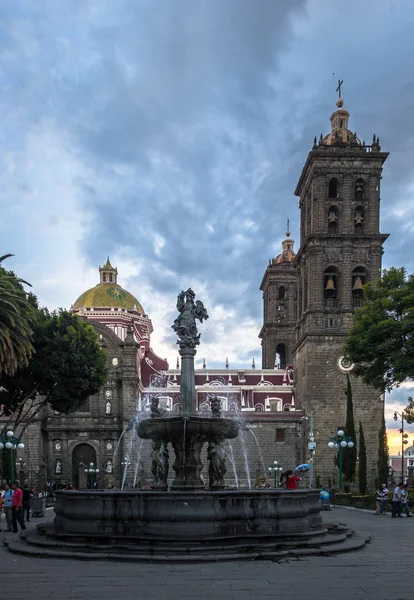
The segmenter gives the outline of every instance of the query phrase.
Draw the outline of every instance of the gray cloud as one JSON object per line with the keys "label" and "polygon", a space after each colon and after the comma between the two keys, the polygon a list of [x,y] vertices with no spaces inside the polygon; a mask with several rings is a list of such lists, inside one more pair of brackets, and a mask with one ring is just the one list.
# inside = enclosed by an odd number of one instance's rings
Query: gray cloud
{"label": "gray cloud", "polygon": [[[384,230],[394,234],[386,244],[385,265],[405,263],[412,271],[411,247],[414,229],[413,153],[414,141],[412,66],[412,9],[408,0],[379,7],[374,0],[348,2],[346,7],[317,0],[284,2],[240,0],[141,0],[136,2],[105,0],[47,0],[41,4],[25,1],[3,3],[0,9],[0,96],[2,147],[17,171],[24,170],[25,177],[11,173],[10,193],[18,193],[43,211],[37,172],[21,162],[27,147],[27,131],[51,127],[57,132],[57,143],[50,151],[49,175],[64,169],[69,158],[76,166],[69,193],[76,199],[75,216],[86,224],[77,244],[88,265],[97,265],[106,255],[124,251],[139,267],[139,275],[129,277],[128,284],[139,296],[142,285],[163,295],[169,304],[185,281],[204,281],[209,289],[213,320],[218,304],[234,315],[225,322],[226,346],[247,319],[254,319],[259,333],[262,309],[259,285],[269,258],[279,252],[288,216],[298,248],[298,207],[293,191],[314,136],[327,131],[335,97],[335,81],[339,75],[345,79],[344,94],[353,129],[369,142],[374,132],[381,137],[383,148],[392,152],[384,170],[382,197]],[[259,353],[259,340],[254,336],[239,353],[240,364],[250,364],[252,352]],[[171,349],[175,342],[166,321],[153,324]],[[219,335],[213,327],[204,338],[212,344]],[[26,236],[27,252],[36,245]],[[60,304],[70,304],[73,298],[62,298]],[[56,216],[47,221],[61,226]],[[56,197],[57,206],[67,200]]]}

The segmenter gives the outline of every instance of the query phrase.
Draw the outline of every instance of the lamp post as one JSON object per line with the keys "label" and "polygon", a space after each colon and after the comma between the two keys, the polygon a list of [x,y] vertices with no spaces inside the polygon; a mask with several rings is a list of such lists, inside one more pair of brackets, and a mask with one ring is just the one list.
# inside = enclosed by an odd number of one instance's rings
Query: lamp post
{"label": "lamp post", "polygon": [[99,473],[99,468],[96,467],[92,461],[88,466],[85,467],[84,471],[90,478],[90,488],[94,490],[94,481],[95,475]]}
{"label": "lamp post", "polygon": [[398,421],[399,417],[401,420],[401,427],[399,431],[401,434],[402,445],[401,458],[401,481],[405,484],[404,469],[404,448],[405,444],[408,444],[408,434],[404,432],[405,416],[406,416],[404,412],[400,413],[396,410],[394,413],[394,421]]}
{"label": "lamp post", "polygon": [[311,490],[313,487],[313,458],[316,448],[316,444],[313,429],[313,413],[306,413],[306,420],[309,420],[309,437],[308,448],[310,456],[309,460],[311,467],[309,475],[310,479],[309,485]]}
{"label": "lamp post", "polygon": [[277,460],[275,460],[273,464],[267,468],[270,474],[273,470],[274,476],[274,488],[277,488],[278,486],[277,476],[283,471],[283,467],[279,464]]}
{"label": "lamp post", "polygon": [[24,445],[19,438],[15,437],[13,431],[9,430],[4,434],[0,436],[0,451],[4,448],[8,449],[10,452],[10,479],[12,483],[14,480],[14,461],[13,452],[16,448],[20,449],[24,449]]}
{"label": "lamp post", "polygon": [[351,448],[354,447],[354,443],[352,439],[348,436],[346,436],[343,430],[339,429],[336,436],[332,437],[328,443],[328,447],[332,449],[337,448],[338,450],[338,456],[339,478],[339,490],[342,490],[342,454],[344,448],[347,447]]}

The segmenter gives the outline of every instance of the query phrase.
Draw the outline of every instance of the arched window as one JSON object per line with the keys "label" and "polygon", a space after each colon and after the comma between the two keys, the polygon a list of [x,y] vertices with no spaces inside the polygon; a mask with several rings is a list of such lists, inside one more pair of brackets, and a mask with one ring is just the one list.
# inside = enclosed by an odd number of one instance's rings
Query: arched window
{"label": "arched window", "polygon": [[365,215],[363,206],[358,206],[355,208],[354,219],[354,229],[355,233],[363,233],[364,231],[364,221]]}
{"label": "arched window", "polygon": [[365,183],[363,179],[360,178],[356,180],[355,185],[355,198],[357,201],[361,201],[364,199],[365,195],[364,190],[365,192]]}
{"label": "arched window", "polygon": [[284,286],[280,286],[278,290],[278,300],[284,300],[286,296],[286,290]]}
{"label": "arched window", "polygon": [[337,303],[339,284],[339,273],[336,267],[331,266],[325,269],[324,274],[324,279],[323,283],[324,287],[324,292],[325,306],[329,308],[337,307]]}
{"label": "arched window", "polygon": [[338,180],[335,178],[331,178],[329,182],[329,198],[337,198],[338,196]]}
{"label": "arched window", "polygon": [[286,353],[287,355],[286,345],[283,343],[279,343],[276,347],[275,367],[279,369],[285,369],[286,367]]}
{"label": "arched window", "polygon": [[353,307],[357,308],[363,305],[364,300],[364,296],[363,287],[367,282],[368,278],[366,269],[363,267],[358,267],[353,270],[352,275],[352,299]]}
{"label": "arched window", "polygon": [[328,211],[328,233],[334,234],[338,232],[339,218],[339,212],[337,207],[335,206],[331,206]]}

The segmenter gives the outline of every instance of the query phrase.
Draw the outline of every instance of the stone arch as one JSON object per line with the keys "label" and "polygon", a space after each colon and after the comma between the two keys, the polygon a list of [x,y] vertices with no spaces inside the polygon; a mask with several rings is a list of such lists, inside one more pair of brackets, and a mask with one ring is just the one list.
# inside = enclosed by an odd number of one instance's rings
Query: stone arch
{"label": "stone arch", "polygon": [[100,467],[97,464],[97,456],[99,449],[98,444],[90,439],[88,442],[81,440],[75,443],[70,449],[71,450],[72,470],[75,488],[80,487],[82,470],[83,470],[82,464],[87,465],[92,462],[96,467]]}
{"label": "stone arch", "polygon": [[334,266],[328,266],[324,271],[323,281],[324,291],[325,306],[335,306],[339,295],[340,276],[338,268]]}
{"label": "stone arch", "polygon": [[281,369],[285,369],[287,364],[287,348],[286,343],[282,342],[278,344],[277,344],[276,348],[275,367]]}
{"label": "stone arch", "polygon": [[363,178],[357,178],[355,182],[355,188],[354,193],[356,201],[359,202],[363,201],[365,197],[365,182]]}
{"label": "stone arch", "polygon": [[338,232],[339,224],[339,210],[337,206],[335,205],[331,205],[328,210],[327,220],[328,226],[328,233],[334,234]]}
{"label": "stone arch", "polygon": [[366,268],[362,266],[358,266],[352,270],[352,297],[353,307],[356,308],[362,306],[364,297],[363,286],[367,283],[368,279],[368,273]]}
{"label": "stone arch", "polygon": [[354,229],[355,233],[363,233],[364,231],[365,210],[363,206],[359,205],[355,207],[354,218]]}
{"label": "stone arch", "polygon": [[337,198],[339,195],[339,183],[337,178],[336,177],[332,177],[329,181],[328,188],[328,197],[331,198]]}
{"label": "stone arch", "polygon": [[280,285],[278,289],[278,300],[282,300],[286,299],[286,289],[284,285]]}

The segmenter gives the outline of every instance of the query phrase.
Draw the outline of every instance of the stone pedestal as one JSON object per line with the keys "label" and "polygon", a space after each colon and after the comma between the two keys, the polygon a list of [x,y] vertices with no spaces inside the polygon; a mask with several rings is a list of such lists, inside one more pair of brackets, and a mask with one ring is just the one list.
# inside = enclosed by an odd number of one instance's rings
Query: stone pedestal
{"label": "stone pedestal", "polygon": [[180,394],[182,413],[184,415],[192,415],[196,414],[196,393],[195,384],[194,359],[196,352],[195,348],[186,346],[179,349],[179,352],[182,358],[181,366]]}

